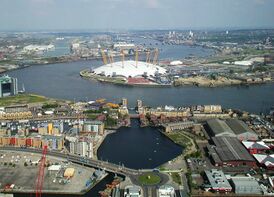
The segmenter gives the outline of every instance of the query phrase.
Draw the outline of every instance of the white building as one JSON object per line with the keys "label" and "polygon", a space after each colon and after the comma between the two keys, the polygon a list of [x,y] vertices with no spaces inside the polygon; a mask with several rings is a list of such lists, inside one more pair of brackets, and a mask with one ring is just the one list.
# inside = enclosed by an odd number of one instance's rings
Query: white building
{"label": "white building", "polygon": [[175,190],[172,186],[166,185],[161,186],[158,190],[158,196],[161,197],[175,197]]}
{"label": "white building", "polygon": [[93,70],[94,73],[98,75],[102,75],[111,77],[120,76],[128,78],[131,77],[136,77],[145,75],[149,77],[151,77],[149,76],[155,77],[156,74],[164,74],[166,73],[166,69],[156,65],[150,63],[139,61],[136,64],[136,61],[130,60],[128,61],[123,61],[125,62],[120,61],[104,65],[101,66]]}

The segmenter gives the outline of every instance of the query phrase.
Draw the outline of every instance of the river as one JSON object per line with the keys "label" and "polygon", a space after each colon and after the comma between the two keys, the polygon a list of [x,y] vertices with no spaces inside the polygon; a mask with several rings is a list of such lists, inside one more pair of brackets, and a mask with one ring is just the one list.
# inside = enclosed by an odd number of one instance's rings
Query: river
{"label": "river", "polygon": [[49,97],[79,101],[80,100],[94,100],[98,98],[105,98],[111,101],[119,102],[122,97],[128,98],[130,106],[135,106],[137,98],[143,100],[145,105],[154,106],[166,105],[183,106],[202,104],[220,104],[224,107],[229,108],[234,108],[248,111],[256,113],[263,112],[267,112],[271,106],[274,106],[274,84],[272,83],[259,85],[253,85],[248,87],[244,86],[216,87],[217,88],[197,87],[191,87],[193,86],[183,87],[153,88],[143,87],[136,87],[118,86],[113,84],[109,84],[86,80],[80,77],[79,72],[84,69],[97,66],[102,64],[102,61],[93,60],[89,61],[82,61],[66,63],[45,65],[39,66],[34,66],[23,69],[7,72],[8,75],[18,78],[19,88],[20,89],[23,83],[27,92],[44,95]]}

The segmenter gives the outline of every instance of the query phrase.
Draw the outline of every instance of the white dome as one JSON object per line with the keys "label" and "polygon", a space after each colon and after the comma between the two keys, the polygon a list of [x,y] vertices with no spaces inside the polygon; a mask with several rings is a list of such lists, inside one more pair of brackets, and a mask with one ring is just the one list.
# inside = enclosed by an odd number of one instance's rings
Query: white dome
{"label": "white dome", "polygon": [[147,76],[155,76],[155,73],[164,74],[166,73],[166,69],[165,69],[161,67],[150,63],[139,61],[138,62],[137,67],[136,65],[136,61],[130,60],[128,61],[124,61],[124,65],[121,61],[112,63],[101,66],[93,70],[96,74],[103,74],[106,76],[123,76],[128,78],[129,77],[135,77],[144,75],[146,73]]}

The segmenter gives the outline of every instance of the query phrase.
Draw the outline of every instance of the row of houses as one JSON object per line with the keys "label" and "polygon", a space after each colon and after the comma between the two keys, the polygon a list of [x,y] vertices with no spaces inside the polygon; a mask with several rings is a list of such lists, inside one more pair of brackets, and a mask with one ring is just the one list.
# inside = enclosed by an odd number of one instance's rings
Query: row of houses
{"label": "row of houses", "polygon": [[64,146],[64,137],[61,135],[57,136],[49,135],[36,135],[27,137],[25,136],[20,136],[14,135],[16,136],[0,136],[0,146],[6,146],[25,147],[30,147],[40,149],[45,146],[52,150],[63,150]]}

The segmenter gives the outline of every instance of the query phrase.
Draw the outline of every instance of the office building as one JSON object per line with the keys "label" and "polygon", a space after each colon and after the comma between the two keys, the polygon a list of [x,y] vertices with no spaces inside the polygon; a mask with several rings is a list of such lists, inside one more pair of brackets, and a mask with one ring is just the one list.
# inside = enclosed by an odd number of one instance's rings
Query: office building
{"label": "office building", "polygon": [[8,76],[9,75],[5,75],[0,77],[0,98],[3,97],[17,95],[18,93],[18,89],[17,78],[13,78]]}

